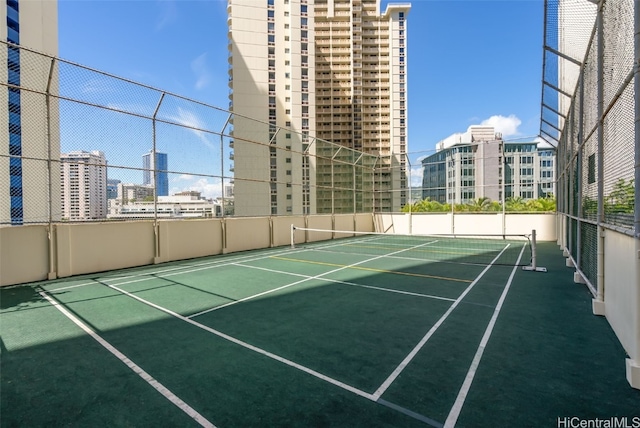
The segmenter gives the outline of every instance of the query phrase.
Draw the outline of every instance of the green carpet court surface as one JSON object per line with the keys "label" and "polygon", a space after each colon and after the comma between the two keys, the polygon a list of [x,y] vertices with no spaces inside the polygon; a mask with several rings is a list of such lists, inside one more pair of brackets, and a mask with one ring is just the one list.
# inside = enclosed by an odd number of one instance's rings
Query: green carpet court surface
{"label": "green carpet court surface", "polygon": [[589,289],[575,283],[556,243],[538,243],[537,263],[549,270],[545,273],[525,271],[517,266],[527,262],[523,243],[501,244],[482,264],[462,253],[436,261],[424,244],[376,245],[375,240],[352,239],[320,243],[307,247],[261,250],[0,288],[1,367],[0,420],[1,427],[140,427],[144,426],[291,427],[404,427],[422,426],[497,427],[556,427],[564,421],[610,420],[640,424],[640,391],[632,389],[625,380],[625,353],[605,319],[592,315]]}

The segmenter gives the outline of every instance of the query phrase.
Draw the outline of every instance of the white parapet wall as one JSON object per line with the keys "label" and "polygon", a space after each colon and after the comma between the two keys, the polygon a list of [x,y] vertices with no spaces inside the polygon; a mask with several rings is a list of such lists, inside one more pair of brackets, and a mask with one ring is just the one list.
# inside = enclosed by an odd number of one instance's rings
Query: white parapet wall
{"label": "white parapet wall", "polygon": [[0,285],[5,285],[42,280],[48,277],[50,260],[49,253],[48,225],[29,225],[17,227],[0,227]]}
{"label": "white parapet wall", "polygon": [[612,230],[606,229],[604,241],[604,299],[605,315],[607,319],[630,358],[627,364],[627,379],[632,386],[640,389],[640,240],[628,235]]}
{"label": "white parapet wall", "polygon": [[[61,223],[46,225],[12,226],[0,227],[0,286],[13,285],[61,277],[92,273],[220,254],[289,245],[292,223],[295,227],[368,232],[374,229],[372,214],[346,214],[275,217],[250,217],[179,220],[160,220],[156,223],[152,220],[107,222]],[[298,242],[322,240],[336,238],[335,233],[297,231]]]}
{"label": "white parapet wall", "polygon": [[484,235],[521,234],[530,234],[535,228],[538,241],[557,241],[556,213],[533,213],[529,214],[511,213],[401,213],[398,214],[382,214],[376,215],[374,221],[377,232],[408,234],[479,234]]}

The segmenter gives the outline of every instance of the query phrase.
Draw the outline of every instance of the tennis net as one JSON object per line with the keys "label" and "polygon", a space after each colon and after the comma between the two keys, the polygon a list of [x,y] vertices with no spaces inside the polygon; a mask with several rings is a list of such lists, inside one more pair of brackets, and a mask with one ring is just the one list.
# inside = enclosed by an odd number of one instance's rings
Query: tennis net
{"label": "tennis net", "polygon": [[311,251],[325,251],[366,256],[382,256],[409,259],[417,259],[427,262],[436,262],[483,265],[535,266],[535,231],[531,234],[486,235],[478,234],[442,234],[426,235],[347,231],[296,227],[292,225],[291,232],[291,247]]}

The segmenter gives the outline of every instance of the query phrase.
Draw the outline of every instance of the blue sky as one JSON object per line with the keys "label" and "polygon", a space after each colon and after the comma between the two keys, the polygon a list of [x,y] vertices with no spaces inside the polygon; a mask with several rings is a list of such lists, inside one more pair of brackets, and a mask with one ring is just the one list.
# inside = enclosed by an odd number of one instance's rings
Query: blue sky
{"label": "blue sky", "polygon": [[[464,132],[471,125],[489,122],[502,132],[506,139],[537,135],[539,127],[543,30],[543,0],[413,0],[408,20],[408,122],[410,158],[412,165],[417,165],[417,159],[433,150],[438,141],[456,132]],[[223,108],[228,107],[226,0],[146,0],[128,1],[106,0],[59,0],[59,55],[65,59]]]}

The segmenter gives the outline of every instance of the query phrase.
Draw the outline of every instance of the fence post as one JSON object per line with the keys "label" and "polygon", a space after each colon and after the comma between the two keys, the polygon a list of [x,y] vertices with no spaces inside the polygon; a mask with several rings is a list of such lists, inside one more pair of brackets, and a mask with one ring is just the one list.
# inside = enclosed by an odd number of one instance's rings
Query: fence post
{"label": "fence post", "polygon": [[[636,238],[640,239],[640,206],[639,202],[640,196],[640,6],[637,1],[634,4],[634,96],[635,122],[634,135],[635,155],[634,172],[635,188],[634,211],[634,233]],[[640,241],[636,241],[637,247],[637,251],[640,258]]]}
{"label": "fence post", "polygon": [[[55,264],[55,252],[56,248],[54,244],[53,215],[53,189],[52,162],[51,119],[51,86],[56,62],[56,58],[51,58],[51,62],[49,72],[46,91],[46,110],[47,142],[47,157],[48,179],[49,184],[48,193],[48,234],[49,254],[49,265],[48,280],[57,279],[57,270]],[[60,174],[58,170],[56,177],[58,185],[58,190],[60,187]],[[61,151],[58,148],[58,153]]]}
{"label": "fence post", "polygon": [[[636,279],[640,279],[640,206],[639,202],[640,192],[640,4],[635,0],[634,5],[634,111],[635,115],[634,128],[635,163],[634,168],[635,189],[634,210],[634,229],[636,257],[635,256],[636,274]],[[634,355],[630,353],[630,358],[626,360],[626,374],[627,380],[632,387],[636,388],[640,388],[640,341],[638,338],[640,335],[640,320],[636,315],[635,324],[635,331],[636,337]],[[637,314],[640,307],[640,291],[636,287],[635,306]]]}
{"label": "fence post", "polygon": [[604,119],[603,115],[604,109],[604,45],[605,41],[604,34],[603,9],[605,1],[601,1],[598,7],[597,15],[596,19],[598,43],[597,52],[597,116],[598,120],[597,129],[598,146],[597,147],[598,203],[597,226],[597,293],[593,309],[595,314],[600,315],[604,315],[604,308],[602,304],[596,304],[595,302],[604,302],[604,296],[605,279],[604,274],[604,231],[603,224],[605,219],[604,204],[604,165],[603,152],[604,144],[603,140],[604,136]]}
{"label": "fence post", "polygon": [[160,263],[161,259],[160,254],[159,227],[158,220],[158,211],[157,207],[158,191],[157,168],[158,168],[156,150],[157,152],[156,139],[156,117],[165,95],[164,91],[161,95],[152,117],[152,150],[150,162],[150,166],[153,165],[152,171],[153,175],[154,191],[154,226],[153,224],[155,241],[154,244],[155,250],[154,263]]}
{"label": "fence post", "polygon": [[224,134],[227,127],[231,120],[232,114],[230,112],[224,125],[221,130],[220,135],[220,149],[221,167],[220,165],[221,170],[220,175],[221,173],[221,205],[222,203],[221,212],[221,217],[224,218],[225,216],[225,197],[224,193],[225,187],[224,161]]}

